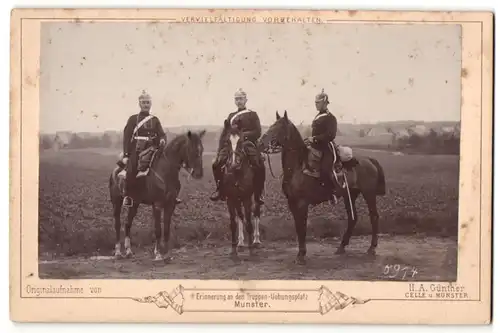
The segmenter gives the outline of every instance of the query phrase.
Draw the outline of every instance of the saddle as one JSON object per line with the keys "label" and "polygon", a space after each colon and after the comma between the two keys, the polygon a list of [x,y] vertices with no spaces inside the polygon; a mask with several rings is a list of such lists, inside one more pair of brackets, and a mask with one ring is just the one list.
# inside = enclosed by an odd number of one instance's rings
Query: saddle
{"label": "saddle", "polygon": [[[158,148],[154,147],[155,146],[150,146],[138,154],[137,167],[138,173],[137,171],[136,177],[139,178],[147,175],[156,155]],[[126,178],[126,174],[128,165],[124,163],[123,158],[119,158],[121,159],[117,163],[118,167],[122,170],[118,173],[118,177]]]}
{"label": "saddle", "polygon": [[[345,186],[344,181],[344,174],[349,179],[349,183],[354,185],[356,182],[356,173],[354,167],[359,163],[353,155],[352,149],[346,146],[336,145],[332,142],[328,146],[330,151],[334,157],[334,163],[332,167],[332,178],[334,179],[343,187]],[[308,146],[308,156],[303,169],[303,173],[314,178],[321,178],[321,165],[324,152],[318,149]]]}

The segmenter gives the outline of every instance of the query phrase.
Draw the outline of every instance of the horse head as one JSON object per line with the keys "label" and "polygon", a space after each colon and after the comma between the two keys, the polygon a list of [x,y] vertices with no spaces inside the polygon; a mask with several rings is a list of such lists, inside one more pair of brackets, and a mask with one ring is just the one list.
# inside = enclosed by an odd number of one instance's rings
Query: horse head
{"label": "horse head", "polygon": [[242,145],[242,134],[240,130],[239,130],[237,126],[230,126],[228,134],[228,147],[230,148],[229,153],[229,157],[227,160],[226,170],[230,173],[240,170],[242,168],[245,156]]}
{"label": "horse head", "polygon": [[201,179],[203,176],[203,154],[204,148],[202,140],[207,130],[203,130],[197,133],[190,130],[185,134],[184,146],[183,144],[181,156],[184,166],[195,179]]}
{"label": "horse head", "polygon": [[276,110],[276,120],[263,135],[260,141],[260,145],[264,152],[269,153],[275,153],[280,152],[282,148],[286,145],[289,140],[291,122],[288,117],[286,109],[284,115],[280,116]]}

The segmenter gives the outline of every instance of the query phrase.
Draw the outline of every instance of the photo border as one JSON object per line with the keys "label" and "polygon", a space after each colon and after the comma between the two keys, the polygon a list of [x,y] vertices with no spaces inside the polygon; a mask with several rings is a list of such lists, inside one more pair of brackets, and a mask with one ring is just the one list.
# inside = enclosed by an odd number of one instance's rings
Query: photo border
{"label": "photo border", "polygon": [[[490,323],[491,284],[492,155],[492,118],[493,14],[485,12],[342,11],[291,10],[157,9],[16,9],[12,11],[11,26],[11,144],[10,154],[11,172],[11,198],[10,243],[11,249],[10,276],[11,320],[20,321],[122,321],[120,309],[122,303],[115,303],[117,316],[92,311],[93,305],[87,302],[77,303],[80,299],[110,301],[131,300],[137,303],[153,303],[162,311],[147,314],[139,310],[137,316],[125,321],[210,322],[344,322],[367,323]],[[470,152],[466,139],[461,136],[460,159],[460,184],[471,172],[479,185],[479,214],[471,217],[478,222],[478,238],[477,245],[478,267],[468,267],[457,259],[457,282],[460,269],[477,272],[477,297],[454,299],[404,298],[403,291],[413,284],[427,288],[432,283],[442,285],[447,283],[413,281],[304,281],[286,280],[282,281],[186,280],[158,280],[154,283],[144,280],[55,280],[39,279],[30,272],[26,277],[23,268],[23,248],[35,247],[38,252],[38,244],[23,245],[23,237],[32,232],[23,228],[23,211],[27,210],[23,192],[30,191],[31,184],[23,184],[24,173],[23,146],[27,138],[37,142],[33,135],[23,133],[25,93],[31,89],[31,94],[38,89],[39,71],[34,81],[32,69],[23,73],[23,59],[35,56],[31,47],[28,54],[23,53],[23,23],[30,21],[70,21],[74,22],[121,21],[136,21],[182,23],[182,16],[201,17],[237,16],[242,15],[262,18],[264,14],[271,17],[309,16],[322,18],[323,24],[367,22],[378,24],[460,24],[463,30],[464,25],[480,24],[479,78],[468,86],[463,83],[469,79],[462,77],[461,133],[471,131],[467,137],[475,134],[480,136],[479,159],[479,171],[463,169],[462,158]],[[189,298],[184,295],[193,292],[261,293],[274,291],[310,294],[311,298],[318,297],[317,301],[281,305],[279,310],[252,311],[232,310],[224,304],[217,310],[202,302],[198,310],[190,308]],[[22,291],[34,280],[40,285],[60,284],[99,285],[112,283],[121,285],[142,284],[156,285],[135,296],[93,296],[89,295],[74,297],[50,296],[25,296]],[[480,91],[479,118],[480,128],[471,128],[469,123],[463,122],[465,110],[470,110],[463,98],[465,90],[476,92]],[[401,298],[365,297],[362,292],[356,293],[356,285],[370,285],[382,288],[393,288],[402,285]],[[388,306],[385,302],[396,302],[395,307],[411,303],[418,310],[402,315],[398,315],[380,310],[381,315],[366,314],[364,308],[379,302],[381,307]],[[458,253],[471,245],[462,244],[463,216],[459,220]],[[57,315],[47,310],[68,307],[71,315]],[[345,317],[324,316],[332,310],[347,310]],[[41,305],[46,306],[47,311],[30,312],[25,309]],[[210,313],[213,315],[191,317],[175,316],[190,313]],[[421,316],[429,308],[436,309],[435,302],[441,308],[432,315]],[[72,306],[56,304],[56,299],[71,300]],[[300,288],[278,288],[279,285],[304,285]],[[211,286],[235,285],[233,288],[215,288]],[[233,313],[237,316],[214,316],[215,313],[224,314]],[[462,44],[462,62],[467,48]],[[164,308],[174,309],[165,317]],[[332,306],[322,314],[321,306]],[[38,150],[29,158],[36,161]],[[461,183],[460,196],[472,194],[463,192]],[[463,284],[454,282],[448,284],[459,286]],[[124,308],[130,308],[132,304],[123,304]],[[444,316],[447,311],[454,314]],[[460,207],[459,213],[466,208]],[[33,201],[28,201],[28,208]]]}

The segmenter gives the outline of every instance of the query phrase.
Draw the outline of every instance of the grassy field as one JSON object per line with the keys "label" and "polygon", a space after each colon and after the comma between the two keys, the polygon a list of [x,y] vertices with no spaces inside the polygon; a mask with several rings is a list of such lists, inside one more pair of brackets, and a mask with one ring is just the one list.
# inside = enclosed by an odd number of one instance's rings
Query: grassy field
{"label": "grassy field", "polygon": [[[109,174],[115,164],[118,152],[105,149],[43,151],[40,158],[39,237],[40,258],[71,256],[110,255],[114,247],[114,226],[107,188]],[[380,232],[388,236],[395,235],[417,237],[425,241],[425,236],[446,237],[448,241],[456,241],[458,218],[458,156],[393,155],[389,152],[358,150],[354,152],[376,157],[385,169],[387,186],[387,196],[377,198],[380,216]],[[202,245],[215,242],[226,247],[230,246],[229,220],[225,203],[214,203],[207,199],[214,187],[211,171],[212,154],[207,153],[204,160],[205,179],[188,181],[181,173],[183,187],[180,196],[185,202],[176,208],[173,218],[174,230],[173,243],[175,247]],[[269,244],[275,241],[289,242],[295,248],[295,231],[293,222],[280,187],[279,179],[273,179],[268,170],[266,186],[266,205],[263,209],[261,237],[263,242]],[[308,238],[313,240],[324,242],[341,236],[346,226],[347,216],[342,203],[335,207],[325,203],[310,210]],[[153,228],[151,207],[142,206],[132,228],[132,243],[134,248],[150,248],[153,243]],[[357,202],[360,217],[354,235],[368,235],[371,231],[366,205],[361,197]],[[272,165],[275,176],[281,174],[280,156],[273,156]],[[125,218],[125,210],[121,217]]]}

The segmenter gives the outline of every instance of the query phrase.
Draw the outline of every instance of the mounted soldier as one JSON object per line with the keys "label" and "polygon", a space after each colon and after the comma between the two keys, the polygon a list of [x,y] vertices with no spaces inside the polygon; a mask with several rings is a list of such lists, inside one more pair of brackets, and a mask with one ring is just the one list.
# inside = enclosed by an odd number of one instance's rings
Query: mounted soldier
{"label": "mounted soldier", "polygon": [[224,122],[224,128],[220,136],[217,156],[212,166],[214,177],[216,184],[216,190],[210,197],[211,201],[226,200],[225,195],[221,192],[220,188],[223,176],[223,167],[227,160],[229,153],[229,148],[227,145],[228,134],[232,126],[242,132],[243,148],[250,160],[255,172],[255,198],[262,205],[264,202],[262,197],[264,188],[265,178],[265,168],[264,161],[257,147],[257,142],[261,135],[261,126],[260,119],[257,112],[246,108],[247,96],[243,90],[239,89],[234,96],[235,103],[238,109],[234,112],[230,113]]}
{"label": "mounted soldier", "polygon": [[343,177],[340,177],[342,169],[342,163],[339,154],[339,147],[334,143],[337,133],[337,119],[328,109],[329,100],[327,94],[322,90],[320,94],[316,95],[315,100],[316,108],[318,112],[314,118],[312,124],[312,136],[305,139],[305,143],[309,146],[309,156],[304,173],[310,176],[321,179],[333,188],[332,198],[336,203],[342,186],[339,182]]}
{"label": "mounted soldier", "polygon": [[[124,129],[123,136],[123,159],[117,164],[122,167],[126,167],[126,174],[125,189],[123,205],[129,207],[133,205],[132,197],[137,178],[145,177],[148,173],[154,154],[160,147],[164,147],[166,143],[166,135],[159,119],[155,116],[150,114],[152,103],[151,96],[143,90],[142,94],[139,97],[139,102],[140,112],[129,117]],[[177,203],[182,202],[177,198]]]}

